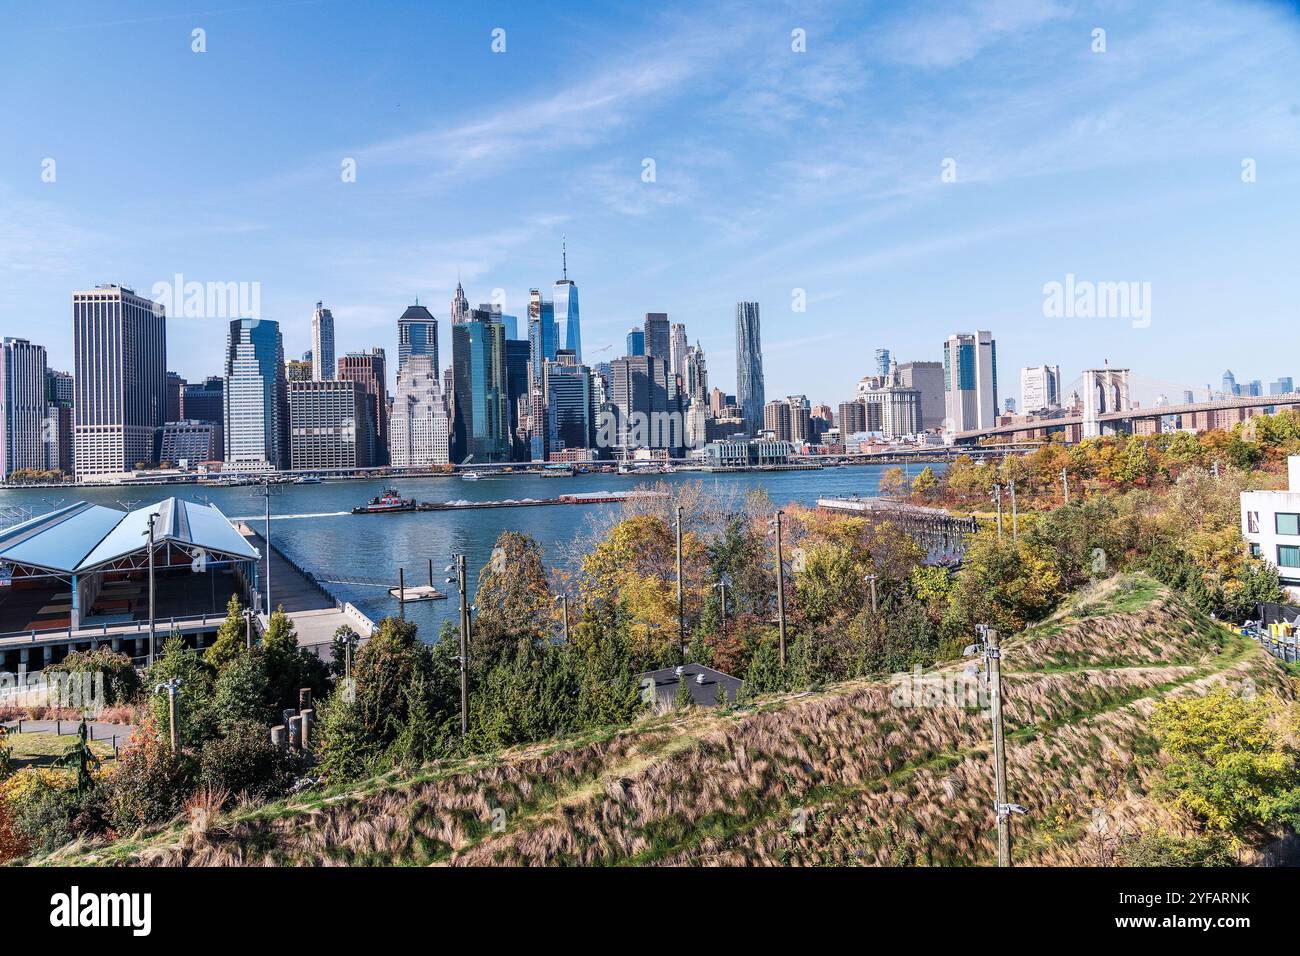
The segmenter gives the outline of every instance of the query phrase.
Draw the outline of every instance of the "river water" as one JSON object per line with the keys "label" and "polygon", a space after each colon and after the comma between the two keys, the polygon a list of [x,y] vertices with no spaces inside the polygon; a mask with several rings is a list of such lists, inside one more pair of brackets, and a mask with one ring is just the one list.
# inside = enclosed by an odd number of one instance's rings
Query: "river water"
{"label": "river water", "polygon": [[[322,579],[387,581],[396,586],[399,567],[404,568],[408,585],[428,583],[428,560],[433,560],[435,587],[448,592],[444,570],[454,552],[465,552],[471,588],[502,530],[517,530],[534,536],[545,550],[548,568],[565,564],[565,550],[589,524],[592,517],[620,510],[619,504],[569,505],[352,516],[351,509],[380,493],[388,482],[377,479],[326,482],[313,485],[282,485],[273,487],[271,537],[276,547]],[[694,481],[724,493],[764,488],[776,504],[813,505],[819,496],[876,495],[885,465],[863,465],[808,471],[674,474],[642,477],[601,474],[560,477],[512,475],[466,481],[457,477],[403,478],[398,487],[403,496],[431,502],[553,498],[565,493],[623,491],[661,481],[671,485]],[[0,508],[24,507],[39,515],[63,504],[84,500],[111,507],[140,507],[170,495],[215,505],[231,519],[255,519],[254,527],[263,532],[264,500],[256,487],[221,488],[179,485],[159,488],[81,487],[66,489],[0,489]],[[397,612],[397,601],[382,587],[347,584],[327,584],[337,598],[352,602],[375,621]],[[453,592],[450,600],[407,603],[407,618],[417,623],[425,640],[433,639],[442,621],[456,619],[458,604]],[[907,469],[914,474],[924,465],[914,464]]]}

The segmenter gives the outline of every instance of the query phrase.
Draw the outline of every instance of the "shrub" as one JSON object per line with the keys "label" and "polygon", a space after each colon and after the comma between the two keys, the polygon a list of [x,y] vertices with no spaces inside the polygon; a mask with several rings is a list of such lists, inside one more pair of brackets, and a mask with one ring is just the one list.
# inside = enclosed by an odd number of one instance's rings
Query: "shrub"
{"label": "shrub", "polygon": [[114,827],[122,833],[134,832],[137,828],[169,820],[180,810],[185,797],[193,788],[193,762],[183,753],[175,753],[160,735],[156,723],[150,717],[137,731],[121,754],[109,788],[108,815]]}
{"label": "shrub", "polygon": [[46,674],[90,675],[103,674],[103,705],[126,705],[136,699],[141,688],[139,676],[129,656],[123,653],[115,652],[103,645],[88,651],[75,651],[70,653],[61,661],[45,669]]}
{"label": "shrub", "polygon": [[252,800],[260,800],[287,792],[299,768],[299,760],[271,742],[268,727],[254,722],[241,722],[233,725],[224,736],[214,738],[204,743],[199,760],[199,782],[211,792],[225,791]]}
{"label": "shrub", "polygon": [[345,690],[339,690],[324,705],[319,730],[319,744],[317,748],[317,765],[331,782],[346,782],[364,777],[378,755],[380,749],[369,732],[359,707]]}
{"label": "shrub", "polygon": [[161,653],[146,673],[146,692],[152,695],[151,713],[154,723],[165,735],[169,733],[169,701],[167,692],[154,692],[158,685],[173,679],[182,681],[178,693],[178,727],[182,746],[196,746],[213,734],[214,728],[211,688],[211,673],[197,652],[186,647],[178,634],[167,638]]}
{"label": "shrub", "polygon": [[236,725],[247,722],[264,722],[273,716],[271,712],[271,688],[264,656],[260,650],[255,648],[229,660],[215,682],[212,709],[217,728],[223,733],[228,733]]}
{"label": "shrub", "polygon": [[1223,834],[1215,832],[1187,837],[1180,837],[1156,830],[1144,833],[1121,843],[1115,856],[1119,865],[1130,867],[1225,867],[1236,866],[1238,862],[1232,847],[1232,840]]}

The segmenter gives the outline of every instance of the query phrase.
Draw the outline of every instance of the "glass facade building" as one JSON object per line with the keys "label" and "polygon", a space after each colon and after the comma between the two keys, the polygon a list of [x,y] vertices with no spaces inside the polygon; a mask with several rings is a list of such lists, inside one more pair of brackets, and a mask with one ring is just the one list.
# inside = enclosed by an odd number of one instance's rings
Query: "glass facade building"
{"label": "glass facade building", "polygon": [[271,470],[287,467],[289,458],[289,426],[287,382],[284,375],[283,348],[278,322],[272,320],[238,319],[230,322],[226,347],[224,396],[225,440],[225,461],[229,466],[251,470]]}
{"label": "glass facade building", "polygon": [[452,458],[455,463],[462,463],[469,459],[478,463],[511,461],[509,434],[508,392],[506,372],[504,327],[492,314],[481,310],[472,310],[468,321],[452,326],[453,371]]}
{"label": "glass facade building", "polygon": [[399,359],[397,371],[399,375],[409,359],[414,356],[426,356],[431,358],[433,367],[439,369],[438,330],[437,320],[426,308],[420,305],[417,303],[407,308],[398,321],[399,345]]}
{"label": "glass facade building", "polygon": [[737,402],[741,408],[749,435],[756,435],[763,426],[765,398],[761,344],[759,303],[742,301],[736,304],[736,334]]}

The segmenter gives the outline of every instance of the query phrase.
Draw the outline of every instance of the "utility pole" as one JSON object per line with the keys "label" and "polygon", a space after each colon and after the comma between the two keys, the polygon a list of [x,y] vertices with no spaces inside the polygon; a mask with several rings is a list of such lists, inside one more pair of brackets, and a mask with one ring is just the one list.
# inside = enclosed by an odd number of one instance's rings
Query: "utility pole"
{"label": "utility pole", "polygon": [[1069,505],[1069,494],[1068,471],[1066,468],[1062,468],[1061,473],[1064,491],[1064,504]]}
{"label": "utility pole", "polygon": [[156,652],[155,582],[154,531],[157,513],[150,513],[148,520],[148,528],[145,533],[148,538],[148,575],[149,581],[148,590],[149,612],[149,645],[148,662],[151,667],[154,663]]}
{"label": "utility pole", "polygon": [[775,537],[778,617],[779,629],[779,658],[782,668],[786,663],[786,622],[784,588],[784,577],[781,526],[782,511],[775,511]]}
{"label": "utility pole", "polygon": [[1011,814],[1023,814],[1028,811],[1022,806],[1008,802],[1004,728],[1002,712],[1002,688],[1000,662],[1000,639],[997,631],[985,625],[976,625],[979,642],[969,646],[965,650],[966,656],[981,650],[987,667],[986,679],[990,697],[990,714],[992,726],[995,785],[995,810],[997,826],[997,855],[999,867],[1010,867],[1012,863],[1010,849],[1009,819]]}
{"label": "utility pole", "polygon": [[997,533],[1000,541],[1003,531],[1002,508],[1002,487],[999,482],[994,489],[994,498],[997,508]]}
{"label": "utility pole", "polygon": [[1009,484],[1010,490],[1013,531],[1013,540],[1018,542],[1018,517],[1016,501],[1015,479],[1012,479]]}
{"label": "utility pole", "polygon": [[468,665],[470,614],[466,593],[466,575],[465,556],[461,554],[456,556],[456,566],[460,599],[460,660],[461,733],[463,739],[468,735]]}
{"label": "utility pole", "polygon": [[871,606],[873,614],[876,614],[878,610],[877,585],[877,574],[867,574],[864,579],[870,584]]}
{"label": "utility pole", "polygon": [[682,527],[683,509],[679,504],[676,508],[676,526],[675,530],[676,546],[676,595],[680,651],[682,662],[686,661],[686,634],[684,610],[683,582]]}

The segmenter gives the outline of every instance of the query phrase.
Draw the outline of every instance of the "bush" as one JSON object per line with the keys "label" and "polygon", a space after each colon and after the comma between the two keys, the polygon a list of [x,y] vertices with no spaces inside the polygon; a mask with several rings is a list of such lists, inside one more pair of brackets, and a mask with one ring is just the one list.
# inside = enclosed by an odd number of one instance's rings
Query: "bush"
{"label": "bush", "polygon": [[113,826],[121,833],[131,833],[140,827],[167,821],[180,810],[186,795],[192,791],[194,774],[193,762],[182,753],[174,753],[167,742],[160,738],[156,723],[150,718],[139,728],[121,753],[117,768],[111,777],[108,799],[108,816]]}
{"label": "bush", "polygon": [[151,710],[154,723],[165,735],[169,733],[169,701],[167,692],[153,693],[157,686],[172,679],[178,679],[182,682],[178,692],[178,726],[182,746],[196,746],[214,734],[215,724],[212,709],[211,672],[196,651],[186,648],[181,638],[174,634],[166,640],[162,652],[146,673],[146,689],[152,696]]}
{"label": "bush", "polygon": [[345,782],[359,779],[367,774],[381,750],[369,733],[359,707],[343,689],[335,693],[325,704],[319,728],[317,754],[317,765],[331,782]]}
{"label": "bush", "polygon": [[102,702],[105,706],[128,704],[135,700],[141,689],[139,676],[129,656],[125,654],[115,652],[104,645],[89,651],[71,652],[61,661],[45,669],[46,674],[90,675],[102,674],[104,698]]}
{"label": "bush", "polygon": [[225,736],[212,739],[204,744],[199,759],[199,783],[214,792],[223,790],[250,800],[260,800],[282,794],[290,788],[299,768],[299,760],[271,742],[268,727],[252,722],[242,722],[232,726]]}
{"label": "bush", "polygon": [[219,731],[226,734],[239,724],[249,722],[263,723],[278,715],[272,713],[271,687],[264,656],[259,649],[255,648],[229,660],[215,682],[212,708],[214,720]]}
{"label": "bush", "polygon": [[1134,867],[1227,867],[1236,866],[1238,862],[1230,839],[1222,833],[1211,833],[1189,837],[1180,837],[1156,830],[1141,834],[1122,843],[1117,850],[1117,861],[1121,866]]}

